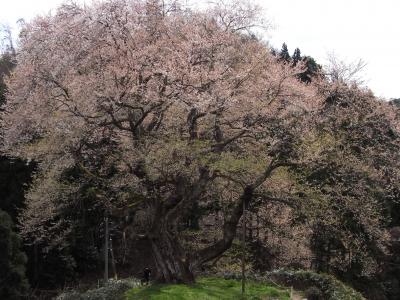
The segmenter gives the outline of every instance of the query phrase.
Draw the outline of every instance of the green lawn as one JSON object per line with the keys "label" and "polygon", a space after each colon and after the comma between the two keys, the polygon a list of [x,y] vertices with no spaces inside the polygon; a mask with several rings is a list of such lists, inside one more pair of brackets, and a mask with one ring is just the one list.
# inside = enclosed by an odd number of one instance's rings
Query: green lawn
{"label": "green lawn", "polygon": [[199,300],[209,300],[254,299],[265,300],[270,299],[289,300],[289,292],[281,290],[263,283],[247,282],[246,287],[246,297],[241,299],[241,282],[236,280],[226,280],[222,278],[210,277],[198,279],[196,283],[192,285],[154,285],[147,287],[133,288],[126,293],[126,300],[190,300],[194,299]]}

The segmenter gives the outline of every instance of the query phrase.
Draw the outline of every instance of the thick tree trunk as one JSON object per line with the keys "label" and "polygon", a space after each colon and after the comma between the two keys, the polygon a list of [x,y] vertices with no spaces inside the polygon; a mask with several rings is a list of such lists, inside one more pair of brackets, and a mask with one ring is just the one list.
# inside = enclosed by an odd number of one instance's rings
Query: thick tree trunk
{"label": "thick tree trunk", "polygon": [[158,273],[156,280],[160,282],[177,283],[194,283],[194,276],[189,267],[189,261],[185,254],[176,237],[163,226],[160,226],[158,232],[153,234],[151,238],[150,237],[154,259]]}
{"label": "thick tree trunk", "polygon": [[154,203],[154,214],[151,229],[147,235],[151,242],[154,261],[158,272],[157,281],[163,282],[186,283],[194,283],[194,277],[193,270],[191,267],[190,260],[186,253],[181,246],[177,235],[179,222],[188,216],[195,202],[206,186],[210,178],[208,169],[201,169],[199,178],[196,183],[192,185],[192,188],[187,188],[188,184],[185,177],[177,178],[177,189],[175,194],[164,201]]}
{"label": "thick tree trunk", "polygon": [[224,222],[222,230],[223,234],[222,238],[213,244],[194,253],[187,255],[181,246],[176,235],[178,223],[186,214],[204,190],[211,178],[208,169],[200,169],[200,176],[196,184],[192,184],[190,189],[183,178],[179,178],[180,183],[174,196],[162,202],[155,203],[152,228],[149,232],[148,236],[151,242],[153,255],[158,272],[158,276],[157,280],[163,282],[188,283],[194,282],[194,276],[193,271],[199,268],[205,263],[219,257],[231,246],[232,242],[236,235],[237,226],[243,214],[243,208],[249,204],[252,200],[254,195],[254,190],[264,182],[269,177],[273,170],[281,165],[272,161],[265,171],[257,177],[254,183],[245,187],[241,196],[238,200],[230,213],[230,215]]}
{"label": "thick tree trunk", "polygon": [[247,186],[244,190],[242,195],[234,208],[231,213],[229,218],[224,222],[223,229],[223,237],[218,241],[212,245],[201,250],[195,254],[191,263],[192,268],[197,268],[201,266],[205,263],[210,261],[220,256],[227,250],[230,248],[234,238],[236,237],[236,232],[238,223],[242,216],[243,212],[243,207],[249,204],[253,197],[253,189],[251,186]]}
{"label": "thick tree trunk", "polygon": [[236,235],[237,226],[243,214],[243,208],[248,206],[248,204],[252,202],[255,189],[261,185],[271,174],[277,167],[288,165],[285,163],[280,163],[272,161],[262,174],[256,178],[253,184],[248,185],[244,188],[241,196],[238,200],[230,213],[230,215],[224,222],[222,230],[222,238],[214,244],[203,249],[197,252],[193,255],[193,260],[191,263],[191,267],[195,269],[212,260],[220,256],[228,249],[229,249]]}

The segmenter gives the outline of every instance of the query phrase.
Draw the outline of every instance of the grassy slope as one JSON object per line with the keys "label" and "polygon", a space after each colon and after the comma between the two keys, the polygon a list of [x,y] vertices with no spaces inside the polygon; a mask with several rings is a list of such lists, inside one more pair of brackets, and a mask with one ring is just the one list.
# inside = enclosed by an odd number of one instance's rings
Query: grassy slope
{"label": "grassy slope", "polygon": [[[196,283],[190,286],[184,285],[154,285],[147,287],[136,288],[129,290],[126,294],[126,299],[131,300],[189,300],[193,299],[200,300],[206,300],[241,299],[241,282],[236,280],[226,280],[222,278],[210,277],[198,279]],[[247,282],[246,287],[246,297],[243,299],[265,300],[270,299],[289,300],[289,293],[285,291],[269,286],[265,283]]]}

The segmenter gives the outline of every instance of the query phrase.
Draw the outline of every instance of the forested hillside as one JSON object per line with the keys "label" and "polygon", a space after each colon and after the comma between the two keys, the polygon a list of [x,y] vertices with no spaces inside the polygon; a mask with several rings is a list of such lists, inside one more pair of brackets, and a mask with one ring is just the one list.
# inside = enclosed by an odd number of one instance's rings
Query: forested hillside
{"label": "forested hillside", "polygon": [[[324,67],[297,47],[292,54],[285,43],[281,49],[272,49],[258,31],[266,28],[258,7],[246,1],[216,2],[203,10],[189,8],[179,1],[115,0],[84,6],[72,3],[64,4],[52,15],[41,16],[22,26],[17,47],[10,41],[2,51],[0,64],[0,299],[36,299],[55,296],[62,288],[95,285],[105,277],[142,277],[143,268],[150,268],[153,282],[192,284],[200,274],[272,274],[277,269],[304,270],[292,276],[299,287],[320,289],[315,282],[336,278],[362,293],[366,299],[398,299],[400,295],[400,115],[397,101],[384,101],[357,80],[357,65],[332,64]],[[288,272],[275,277],[289,283]]]}

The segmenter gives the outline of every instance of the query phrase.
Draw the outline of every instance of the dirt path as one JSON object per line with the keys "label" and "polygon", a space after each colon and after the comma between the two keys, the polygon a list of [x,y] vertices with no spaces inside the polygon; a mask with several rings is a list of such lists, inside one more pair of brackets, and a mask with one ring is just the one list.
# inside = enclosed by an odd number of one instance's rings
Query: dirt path
{"label": "dirt path", "polygon": [[299,292],[295,291],[294,290],[292,296],[291,300],[300,300],[307,299],[303,297]]}

